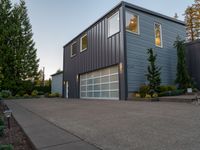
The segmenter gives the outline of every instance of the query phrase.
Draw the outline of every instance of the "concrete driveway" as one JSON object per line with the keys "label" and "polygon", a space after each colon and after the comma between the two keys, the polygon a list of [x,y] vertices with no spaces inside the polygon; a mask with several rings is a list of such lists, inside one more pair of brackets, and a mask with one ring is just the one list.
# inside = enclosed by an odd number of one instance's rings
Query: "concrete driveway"
{"label": "concrete driveway", "polygon": [[162,102],[142,102],[120,101],[73,100],[59,99],[46,99],[36,100],[26,100],[6,101],[12,107],[11,102],[16,107],[21,107],[32,113],[36,114],[45,120],[56,125],[56,126],[69,132],[101,149],[108,150],[196,150],[200,149],[200,106],[194,105],[194,104]]}

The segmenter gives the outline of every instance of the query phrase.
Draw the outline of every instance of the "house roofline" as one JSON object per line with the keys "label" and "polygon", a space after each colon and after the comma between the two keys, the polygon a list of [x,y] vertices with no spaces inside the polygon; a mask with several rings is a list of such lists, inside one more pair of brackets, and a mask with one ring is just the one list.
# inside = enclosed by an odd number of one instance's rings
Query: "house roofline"
{"label": "house roofline", "polygon": [[63,71],[57,73],[55,73],[50,76],[55,76],[61,74],[63,74]]}
{"label": "house roofline", "polygon": [[72,42],[77,38],[84,33],[89,29],[96,24],[101,20],[111,13],[116,9],[122,6],[132,8],[139,11],[155,16],[171,21],[185,26],[185,23],[183,21],[179,20],[176,19],[162,14],[160,13],[158,13],[154,11],[149,10],[145,8],[138,6],[135,5],[124,1],[122,1],[119,3],[102,16],[93,23],[88,27],[76,36],[71,40],[64,45],[63,48],[64,48]]}

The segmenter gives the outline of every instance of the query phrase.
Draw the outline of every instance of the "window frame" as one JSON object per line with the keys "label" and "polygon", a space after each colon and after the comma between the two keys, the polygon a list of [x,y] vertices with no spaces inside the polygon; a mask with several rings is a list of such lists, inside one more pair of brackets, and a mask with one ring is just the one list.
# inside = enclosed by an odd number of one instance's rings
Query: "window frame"
{"label": "window frame", "polygon": [[[156,47],[163,48],[163,39],[162,28],[162,24],[158,22],[154,22],[154,42]],[[161,45],[157,45],[156,42],[156,31],[155,30],[156,24],[158,24],[160,28],[159,27],[160,31],[160,35]]]}
{"label": "window frame", "polygon": [[[81,35],[80,42],[80,52],[86,51],[88,47],[88,40],[87,33],[85,33],[82,37]],[[83,49],[82,46],[82,39],[85,37],[87,37],[87,47]]]}
{"label": "window frame", "polygon": [[76,41],[71,44],[70,53],[71,58],[76,56],[77,55],[77,51],[76,50],[76,54],[72,55],[72,48],[74,44],[77,44],[77,41]]}
{"label": "window frame", "polygon": [[[107,26],[108,30],[107,28],[108,33],[107,32],[108,38],[120,32],[120,14],[119,10],[117,11],[107,18]],[[109,22],[114,16],[118,15],[119,17],[119,26],[118,31],[112,34],[109,34],[110,32],[110,26]]]}
{"label": "window frame", "polygon": [[[125,15],[125,30],[128,32],[138,35],[140,35],[140,16],[138,14],[128,10],[126,10]],[[134,32],[127,29],[126,28],[126,18],[127,16],[126,15],[127,13],[137,16],[138,28],[138,32]]]}

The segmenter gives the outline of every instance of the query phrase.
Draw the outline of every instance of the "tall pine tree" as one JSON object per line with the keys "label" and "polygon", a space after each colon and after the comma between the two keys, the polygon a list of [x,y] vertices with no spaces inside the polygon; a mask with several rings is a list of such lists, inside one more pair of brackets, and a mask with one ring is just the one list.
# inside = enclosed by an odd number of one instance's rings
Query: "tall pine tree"
{"label": "tall pine tree", "polygon": [[25,1],[21,0],[19,4],[15,4],[13,8],[10,1],[11,0],[0,0],[0,57],[0,63],[1,73],[3,78],[0,79],[1,81],[1,89],[11,90],[14,94],[18,91],[23,90],[23,82],[29,80],[33,80],[37,77],[38,65],[39,60],[37,58],[35,46],[33,39],[32,27],[31,27],[27,12],[27,9],[25,5]]}
{"label": "tall pine tree", "polygon": [[185,43],[184,43],[185,41],[180,39],[178,36],[177,39],[174,43],[174,46],[177,50],[177,59],[178,57],[177,66],[177,70],[176,79],[175,81],[178,85],[180,89],[185,89],[189,87],[190,85],[191,87],[191,81],[188,73],[186,64],[185,51]]}
{"label": "tall pine tree", "polygon": [[35,44],[33,40],[32,26],[31,25],[28,17],[26,5],[24,0],[21,0],[19,6],[20,14],[21,32],[21,39],[22,39],[21,52],[23,53],[24,57],[21,62],[22,69],[21,76],[23,80],[33,80],[37,77],[38,73],[38,65],[39,59],[37,59],[37,49],[35,49]]}
{"label": "tall pine tree", "polygon": [[12,8],[10,0],[0,0],[0,59],[0,65],[2,74],[4,77],[1,82],[2,89],[11,90],[15,89],[17,86],[15,83],[15,77],[13,74],[15,71],[15,63],[14,65],[15,59],[15,54],[13,50],[13,47],[15,39],[15,32],[16,30],[13,22],[12,21]]}
{"label": "tall pine tree", "polygon": [[152,48],[147,50],[149,51],[147,52],[149,56],[148,59],[149,64],[148,69],[148,73],[147,75],[146,73],[147,79],[149,83],[150,84],[148,84],[150,88],[151,89],[149,90],[152,98],[153,94],[153,93],[157,91],[157,87],[160,85],[161,81],[160,74],[161,74],[160,70],[161,72],[161,68],[156,65],[156,61],[157,55],[155,54],[154,53]]}

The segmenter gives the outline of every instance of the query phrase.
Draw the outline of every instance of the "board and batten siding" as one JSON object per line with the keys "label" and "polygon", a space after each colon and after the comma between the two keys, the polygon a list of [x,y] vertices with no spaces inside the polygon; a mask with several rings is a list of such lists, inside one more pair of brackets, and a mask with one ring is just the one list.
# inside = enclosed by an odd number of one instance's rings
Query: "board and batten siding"
{"label": "board and batten siding", "polygon": [[[79,81],[80,75],[89,72],[108,67],[114,65],[118,65],[121,61],[124,65],[124,53],[123,28],[122,22],[120,22],[120,32],[119,32],[114,35],[110,37],[108,37],[108,27],[107,23],[108,21],[108,17],[118,11],[120,12],[120,20],[122,20],[122,7],[119,7],[93,25],[84,32],[78,36],[68,44],[64,47],[64,62],[63,66],[64,74],[64,81],[68,81],[69,85],[69,98],[79,98]],[[80,52],[80,39],[86,32],[88,39],[88,46],[86,51]],[[76,56],[72,57],[71,57],[70,53],[71,45],[73,42],[77,42],[77,52]],[[120,87],[123,87],[125,90],[124,73],[123,73],[119,75],[120,83]],[[122,90],[120,94],[122,98],[124,97],[125,99],[125,91]],[[65,94],[65,86],[64,88],[64,96]]]}
{"label": "board and batten siding", "polygon": [[63,86],[62,88],[63,84],[63,73],[60,73],[52,76],[51,92],[52,93],[60,93],[58,94],[62,95],[62,92],[63,88],[62,90]]}
{"label": "board and batten siding", "polygon": [[[125,36],[126,38],[126,42],[127,64],[127,76],[128,92],[138,91],[139,87],[143,84],[148,84],[146,79],[145,74],[147,74],[147,67],[148,63],[147,58],[147,48],[153,48],[157,55],[157,65],[162,67],[161,72],[161,76],[162,84],[169,85],[173,85],[176,76],[176,72],[177,54],[176,50],[173,46],[174,41],[175,41],[177,36],[178,36],[184,39],[185,37],[185,26],[168,20],[145,13],[127,8],[126,10],[134,13],[139,16],[140,35],[128,32],[127,31]],[[162,27],[162,34],[163,48],[155,47],[155,43],[154,24],[155,22],[160,23]]]}

